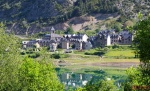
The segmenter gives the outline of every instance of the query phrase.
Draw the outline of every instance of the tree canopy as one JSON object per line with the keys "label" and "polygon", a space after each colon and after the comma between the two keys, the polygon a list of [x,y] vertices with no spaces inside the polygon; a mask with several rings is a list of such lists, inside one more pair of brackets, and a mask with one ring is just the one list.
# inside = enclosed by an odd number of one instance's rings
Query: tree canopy
{"label": "tree canopy", "polygon": [[[149,86],[150,82],[150,17],[148,17],[143,20],[141,20],[137,23],[136,28],[137,29],[136,32],[135,42],[137,50],[136,50],[139,55],[140,63],[139,67],[135,68],[133,68],[133,67],[127,70],[127,75],[128,73],[129,80],[126,85],[125,88],[126,89],[132,88],[139,91],[148,91],[150,90],[148,86]],[[141,88],[136,88],[136,86],[139,87]],[[135,85],[135,89],[134,87]]]}
{"label": "tree canopy", "polygon": [[10,34],[5,33],[3,24],[0,24],[0,64],[0,91],[63,91],[64,89],[63,85],[60,83],[57,77],[54,67],[51,62],[50,62],[45,59],[47,57],[42,58],[40,61],[36,60],[26,57],[20,56],[19,44],[20,44],[17,38]]}

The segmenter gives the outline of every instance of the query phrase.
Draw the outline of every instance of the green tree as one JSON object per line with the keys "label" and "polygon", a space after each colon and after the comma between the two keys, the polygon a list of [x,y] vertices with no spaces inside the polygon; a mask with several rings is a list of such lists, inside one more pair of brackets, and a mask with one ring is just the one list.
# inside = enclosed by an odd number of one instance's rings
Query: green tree
{"label": "green tree", "polygon": [[[150,44],[150,24],[149,26],[150,22],[150,17],[147,18],[143,20],[140,20],[137,24],[137,28],[135,40],[136,40],[135,43],[137,50],[136,50],[139,55],[141,65],[140,63],[140,66],[137,68],[132,68],[127,71],[128,76],[129,78],[128,85],[125,85],[131,87],[135,85],[138,86],[142,87],[143,86],[149,86],[150,82],[150,46],[149,48]],[[138,90],[140,91],[140,89],[136,89]],[[145,90],[148,91],[148,90],[149,89]],[[125,88],[127,88],[126,86]]]}
{"label": "green tree", "polygon": [[41,60],[43,61],[34,61],[34,60],[29,58],[25,58],[22,65],[21,64],[21,68],[19,70],[19,77],[18,75],[19,79],[18,83],[19,85],[19,90],[28,91],[38,91],[36,90],[41,91],[62,91],[64,90],[63,86],[59,81],[57,77],[56,73],[52,64],[48,62]]}
{"label": "green tree", "polygon": [[122,24],[117,22],[114,24],[114,29],[116,29],[116,32],[120,32],[122,29]]}
{"label": "green tree", "polygon": [[136,36],[137,44],[136,42],[137,46],[137,51],[138,51],[141,64],[141,71],[143,75],[143,80],[144,80],[143,84],[148,85],[150,84],[150,76],[149,78],[150,74],[150,46],[149,48],[150,44],[150,15],[149,17],[143,20],[141,20],[138,24],[137,30],[138,29],[136,32]]}
{"label": "green tree", "polygon": [[[64,91],[64,87],[63,86],[59,81],[55,72],[54,67],[51,62],[47,61],[47,55],[43,54],[40,61],[31,59],[29,58],[24,58],[20,56],[20,52],[18,44],[19,44],[19,42],[17,38],[10,34],[7,34],[5,33],[3,24],[0,24],[0,64],[0,91]],[[25,60],[22,60],[23,59]]]}
{"label": "green tree", "polygon": [[81,89],[76,91],[116,91],[117,91],[117,87],[114,85],[114,81],[112,80],[102,80],[94,84],[87,84],[84,88],[83,90]]}
{"label": "green tree", "polygon": [[124,23],[124,27],[128,27],[126,26],[130,27],[133,27],[134,23],[131,21],[129,20]]}
{"label": "green tree", "polygon": [[13,91],[17,90],[14,88],[17,88],[17,78],[16,74],[18,73],[18,69],[20,66],[20,59],[18,47],[17,42],[18,44],[18,39],[14,37],[14,36],[10,34],[6,34],[4,30],[5,28],[3,24],[1,22],[0,24],[0,91]]}
{"label": "green tree", "polygon": [[66,31],[63,33],[68,34],[73,34],[74,32],[72,28],[73,27],[68,27]]}

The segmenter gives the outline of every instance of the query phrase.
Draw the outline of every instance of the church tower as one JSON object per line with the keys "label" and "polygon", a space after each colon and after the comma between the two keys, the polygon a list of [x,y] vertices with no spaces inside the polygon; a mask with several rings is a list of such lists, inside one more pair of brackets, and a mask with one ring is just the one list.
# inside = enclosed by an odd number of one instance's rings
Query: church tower
{"label": "church tower", "polygon": [[50,32],[51,38],[49,39],[54,40],[55,40],[55,31],[54,27],[52,27]]}
{"label": "church tower", "polygon": [[51,34],[55,34],[55,30],[53,26],[51,29]]}

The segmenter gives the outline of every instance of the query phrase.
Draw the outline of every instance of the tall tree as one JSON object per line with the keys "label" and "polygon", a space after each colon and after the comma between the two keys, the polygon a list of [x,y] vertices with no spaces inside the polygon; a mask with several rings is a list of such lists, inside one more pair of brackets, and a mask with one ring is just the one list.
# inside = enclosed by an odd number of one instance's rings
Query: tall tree
{"label": "tall tree", "polygon": [[[137,23],[137,27],[135,40],[136,40],[135,42],[138,54],[139,54],[140,62],[140,66],[137,68],[133,68],[133,67],[128,70],[127,69],[127,73],[129,77],[129,82],[126,83],[128,83],[125,88],[127,88],[131,87],[136,90],[139,91],[148,91],[150,90],[149,86],[150,82],[150,17],[147,18],[143,20],[141,20]],[[135,85],[135,89],[134,87]]]}
{"label": "tall tree", "polygon": [[66,31],[65,30],[65,34],[73,34],[74,33],[74,29],[73,31],[72,27],[68,27]]}
{"label": "tall tree", "polygon": [[[17,38],[12,35],[8,34],[5,33],[4,29],[3,24],[0,24],[0,63],[0,91],[64,91],[64,87],[63,86],[59,81],[55,72],[54,67],[51,62],[46,61],[46,59],[45,55],[42,55],[42,59],[39,61],[27,58],[24,59],[23,56],[21,59],[18,43],[19,45]],[[22,60],[23,59],[25,60]]]}
{"label": "tall tree", "polygon": [[52,64],[48,62],[43,60],[38,62],[39,61],[34,61],[34,60],[29,58],[25,58],[23,64],[22,64],[20,69],[19,70],[19,76],[18,74],[19,79],[18,83],[19,89],[17,90],[21,91],[19,90],[28,91],[62,91],[64,90],[63,86],[59,81],[57,77],[56,73]]}
{"label": "tall tree", "polygon": [[137,47],[140,59],[141,64],[140,68],[141,66],[141,71],[143,76],[144,77],[140,79],[143,79],[143,83],[146,85],[149,85],[150,83],[150,15],[149,17],[145,19],[140,21],[137,26],[138,31],[137,29],[136,34],[136,38],[138,42],[137,43]]}
{"label": "tall tree", "polygon": [[1,83],[0,87],[0,91],[12,91],[16,90],[13,88],[17,87],[17,76],[16,76],[18,72],[18,69],[20,65],[18,46],[17,43],[18,43],[17,38],[16,39],[13,35],[9,34],[6,34],[4,30],[5,29],[3,24],[1,22],[0,24],[0,85]]}

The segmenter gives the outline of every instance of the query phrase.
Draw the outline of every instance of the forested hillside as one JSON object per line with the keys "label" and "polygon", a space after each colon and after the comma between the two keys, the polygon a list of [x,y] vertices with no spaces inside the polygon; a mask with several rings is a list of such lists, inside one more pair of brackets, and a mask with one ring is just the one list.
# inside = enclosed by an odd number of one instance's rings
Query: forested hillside
{"label": "forested hillside", "polygon": [[19,29],[15,29],[13,30],[18,30],[22,29],[22,32],[24,32],[29,29],[30,31],[29,27],[40,27],[53,25],[64,22],[74,17],[77,17],[86,14],[90,15],[102,13],[100,14],[106,14],[117,13],[122,16],[120,22],[124,22],[126,18],[127,19],[131,19],[136,17],[138,12],[140,12],[140,11],[144,14],[148,14],[149,10],[149,4],[150,6],[149,0],[20,0],[22,1],[18,0],[1,0],[0,3],[0,21],[6,23],[8,27],[16,27]]}

